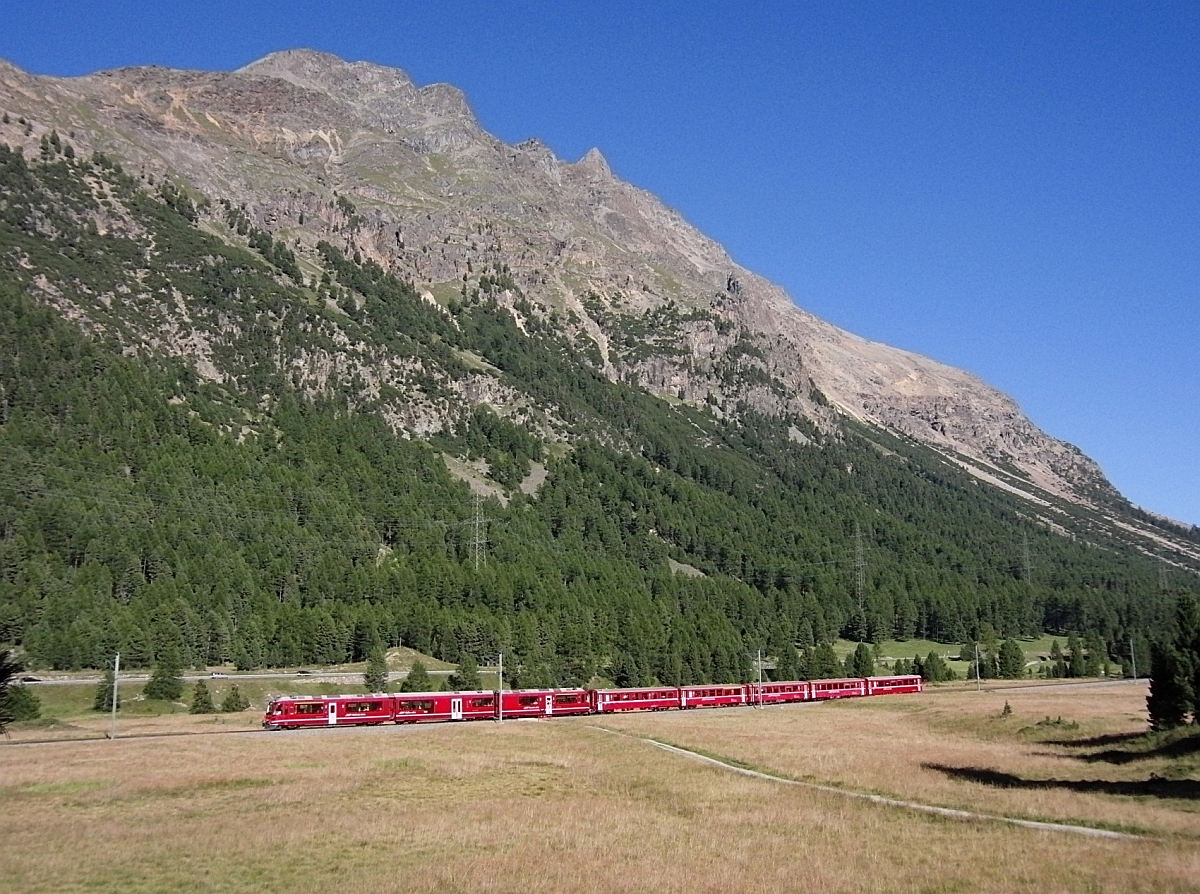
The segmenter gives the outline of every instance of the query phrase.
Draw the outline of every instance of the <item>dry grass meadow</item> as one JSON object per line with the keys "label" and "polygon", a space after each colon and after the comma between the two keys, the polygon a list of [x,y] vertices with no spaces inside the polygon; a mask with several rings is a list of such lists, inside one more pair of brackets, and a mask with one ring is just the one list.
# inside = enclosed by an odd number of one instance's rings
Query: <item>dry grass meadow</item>
{"label": "dry grass meadow", "polygon": [[[767,709],[724,709],[600,718],[270,733],[243,731],[255,718],[144,717],[125,723],[119,739],[37,741],[47,730],[18,731],[0,750],[0,890],[18,892],[118,891],[313,892],[819,892],[1200,891],[1200,759],[1195,738],[1142,743],[1129,736],[1144,729],[1144,686],[1037,688],[991,693],[953,689],[923,694]],[[988,813],[1121,830],[1142,836],[1135,840],[1099,839],[985,821],[949,820],[809,788],[747,777],[660,750],[645,739],[664,741],[793,779]],[[98,717],[71,725],[70,735],[96,734],[104,724]]]}

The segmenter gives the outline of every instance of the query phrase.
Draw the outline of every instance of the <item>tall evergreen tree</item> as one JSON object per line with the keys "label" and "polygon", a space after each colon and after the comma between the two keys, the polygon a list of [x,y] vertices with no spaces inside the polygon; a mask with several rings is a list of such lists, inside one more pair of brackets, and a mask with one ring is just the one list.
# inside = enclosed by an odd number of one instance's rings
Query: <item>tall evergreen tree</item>
{"label": "tall evergreen tree", "polygon": [[216,712],[216,708],[213,702],[211,694],[204,680],[198,680],[194,687],[190,709],[190,713],[195,714],[211,714]]}
{"label": "tall evergreen tree", "polygon": [[1187,724],[1189,713],[1194,723],[1200,723],[1200,617],[1200,607],[1193,596],[1186,594],[1177,599],[1173,636],[1154,644],[1151,649],[1150,690],[1147,700],[1147,706],[1152,728],[1158,730],[1169,729]]}
{"label": "tall evergreen tree", "polygon": [[243,711],[250,707],[250,702],[248,698],[241,693],[237,684],[233,684],[226,694],[221,704],[221,709],[222,713],[235,713]]}
{"label": "tall evergreen tree", "polygon": [[400,692],[427,692],[433,689],[433,683],[423,663],[418,659],[413,662],[409,672],[402,682],[400,688]]}
{"label": "tall evergreen tree", "polygon": [[165,649],[155,666],[149,680],[144,688],[143,693],[146,698],[173,701],[179,699],[183,692],[182,670],[178,650],[172,646]]}
{"label": "tall evergreen tree", "polygon": [[0,650],[0,733],[7,734],[6,725],[17,720],[15,707],[12,702],[12,691],[16,677],[23,670],[23,665],[10,657],[11,653],[9,650]]}
{"label": "tall evergreen tree", "polygon": [[849,677],[866,677],[873,676],[875,672],[875,661],[871,647],[864,643],[859,643],[848,664]]}
{"label": "tall evergreen tree", "polygon": [[387,691],[389,676],[385,653],[381,645],[372,648],[367,658],[367,665],[364,674],[364,686],[370,693],[383,693]]}
{"label": "tall evergreen tree", "polygon": [[[97,684],[94,693],[93,710],[107,712],[112,710],[115,681],[113,668],[110,664],[105,670],[101,679]],[[118,702],[117,709],[120,710],[120,698],[118,694]]]}
{"label": "tall evergreen tree", "polygon": [[998,657],[998,672],[1000,677],[1007,679],[1013,679],[1021,677],[1024,672],[1025,662],[1024,652],[1015,640],[1007,639],[1000,645]]}
{"label": "tall evergreen tree", "polygon": [[482,689],[482,685],[476,660],[471,654],[463,654],[460,658],[458,668],[447,680],[447,688],[453,691],[470,691]]}

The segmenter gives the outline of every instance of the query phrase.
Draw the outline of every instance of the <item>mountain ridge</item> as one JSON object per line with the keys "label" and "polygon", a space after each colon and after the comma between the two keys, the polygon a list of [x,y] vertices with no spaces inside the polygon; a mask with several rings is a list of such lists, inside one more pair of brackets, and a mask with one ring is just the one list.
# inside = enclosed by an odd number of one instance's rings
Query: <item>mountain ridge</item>
{"label": "mountain ridge", "polygon": [[[49,127],[75,132],[82,147],[119,153],[149,177],[176,177],[203,196],[224,196],[243,207],[253,224],[294,243],[303,263],[323,238],[376,261],[444,305],[471,269],[502,264],[525,299],[567,318],[567,334],[585,336],[597,346],[605,376],[635,380],[654,393],[730,414],[741,400],[762,410],[797,412],[828,426],[835,411],[915,439],[986,476],[1015,474],[1030,497],[1045,492],[1093,507],[1121,500],[1092,459],[1033,425],[1012,399],[968,372],[843,331],[800,308],[782,289],[735,262],[724,249],[648,192],[615,178],[598,149],[573,163],[560,160],[539,140],[508,145],[483,131],[462,92],[447,84],[419,87],[400,70],[307,49],[276,52],[233,72],[180,72],[159,68],[128,68],[76,78],[39,78],[8,65],[0,71],[0,100],[14,113],[37,109],[47,125],[21,136],[30,150]],[[620,320],[672,305],[706,313],[733,331],[723,335],[712,321],[689,322],[681,351],[611,351]],[[758,365],[774,387],[731,389],[721,382],[717,367],[743,341],[763,356]],[[414,421],[414,432],[436,430],[436,418]]]}

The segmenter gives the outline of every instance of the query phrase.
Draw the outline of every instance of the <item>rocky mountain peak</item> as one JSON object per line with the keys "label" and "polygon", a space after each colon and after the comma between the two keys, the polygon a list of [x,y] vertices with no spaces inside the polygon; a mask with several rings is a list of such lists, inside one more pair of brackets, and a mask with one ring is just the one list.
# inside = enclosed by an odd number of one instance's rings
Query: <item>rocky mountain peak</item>
{"label": "rocky mountain peak", "polygon": [[[485,269],[504,269],[531,304],[572,322],[570,336],[592,340],[606,375],[636,381],[653,392],[703,406],[747,404],[763,411],[801,412],[823,419],[834,409],[921,441],[983,472],[1074,499],[1109,488],[1097,466],[1074,448],[1038,431],[1009,398],[965,372],[845,332],[803,311],[782,289],[736,264],[723,249],[650,193],[616,179],[599,149],[569,164],[536,138],[510,147],[482,130],[461,91],[444,83],[419,87],[401,70],[304,49],[274,53],[229,74],[130,69],[79,79],[38,78],[0,67],[0,106],[39,122],[29,135],[9,134],[32,151],[48,128],[77,132],[80,147],[116,152],[149,175],[179,178],[207,197],[245,208],[253,224],[286,240],[302,256],[323,239],[370,259],[444,301],[461,292],[465,280]],[[644,325],[631,319],[673,308],[690,320],[658,340],[618,342]],[[730,368],[749,364],[769,386],[730,389]]]}

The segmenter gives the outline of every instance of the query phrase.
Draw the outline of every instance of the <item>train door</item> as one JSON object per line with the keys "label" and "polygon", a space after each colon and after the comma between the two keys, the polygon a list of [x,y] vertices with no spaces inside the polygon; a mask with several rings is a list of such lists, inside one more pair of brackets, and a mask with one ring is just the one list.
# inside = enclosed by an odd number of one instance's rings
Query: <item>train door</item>
{"label": "train door", "polygon": [[462,698],[451,698],[451,720],[463,720],[463,702]]}
{"label": "train door", "polygon": [[545,715],[549,716],[553,714],[553,694],[547,694],[545,698]]}
{"label": "train door", "polygon": [[328,725],[336,725],[337,719],[336,713],[337,709],[337,704],[334,700],[328,703]]}

